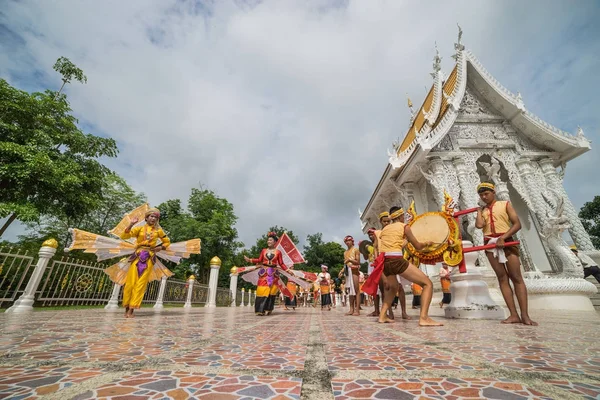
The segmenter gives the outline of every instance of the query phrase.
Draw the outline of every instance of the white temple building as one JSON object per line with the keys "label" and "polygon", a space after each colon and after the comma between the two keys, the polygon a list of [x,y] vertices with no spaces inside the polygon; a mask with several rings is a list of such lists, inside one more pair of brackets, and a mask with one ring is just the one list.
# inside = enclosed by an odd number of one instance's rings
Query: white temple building
{"label": "white temple building", "polygon": [[[590,149],[590,142],[579,127],[577,134],[569,134],[545,122],[527,110],[520,93],[514,94],[501,85],[461,43],[461,31],[458,39],[455,45],[454,66],[447,76],[441,70],[441,59],[437,53],[433,63],[433,83],[421,107],[415,113],[410,103],[412,117],[403,140],[394,144],[393,152],[388,151],[389,163],[360,217],[364,232],[370,227],[379,227],[378,214],[397,204],[406,208],[414,200],[417,213],[440,210],[444,202],[444,189],[458,202],[460,210],[478,206],[479,200],[475,187],[482,181],[494,181],[498,199],[511,201],[521,220],[523,230],[517,235],[521,243],[521,258],[533,307],[543,308],[544,303],[555,308],[590,309],[589,295],[596,292],[595,286],[583,279],[583,268],[577,257],[572,253],[563,237],[566,230],[580,251],[596,259],[600,254],[593,246],[563,185],[562,180],[567,163]],[[463,222],[464,234],[477,245],[483,244],[483,234],[475,228],[475,214],[470,214]],[[479,265],[491,273],[487,259],[481,251],[478,258]],[[545,297],[536,303],[536,294]]]}

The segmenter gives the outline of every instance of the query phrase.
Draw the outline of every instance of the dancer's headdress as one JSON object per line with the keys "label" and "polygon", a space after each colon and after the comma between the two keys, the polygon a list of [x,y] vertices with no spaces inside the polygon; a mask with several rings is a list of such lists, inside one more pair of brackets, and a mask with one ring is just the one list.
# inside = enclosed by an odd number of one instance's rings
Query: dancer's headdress
{"label": "dancer's headdress", "polygon": [[156,208],[150,208],[150,209],[146,211],[145,216],[146,217],[153,214],[160,218],[160,211]]}
{"label": "dancer's headdress", "polygon": [[345,242],[349,240],[353,242],[354,242],[354,240],[352,236],[351,235],[347,235],[344,239],[344,243]]}

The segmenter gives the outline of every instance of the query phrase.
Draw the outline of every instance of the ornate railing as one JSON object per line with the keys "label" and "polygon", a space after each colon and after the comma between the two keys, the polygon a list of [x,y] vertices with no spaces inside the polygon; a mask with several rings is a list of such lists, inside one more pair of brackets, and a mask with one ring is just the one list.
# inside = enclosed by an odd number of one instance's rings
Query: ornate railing
{"label": "ornate railing", "polygon": [[20,290],[22,290],[33,269],[31,266],[33,262],[33,257],[18,249],[8,248],[0,248],[0,306],[7,302],[13,302]]}
{"label": "ornate railing", "polygon": [[[122,288],[115,285],[104,271],[107,266],[103,264],[70,258],[54,259],[57,246],[56,240],[46,240],[38,252],[37,264],[33,267],[34,257],[18,249],[0,248],[0,307],[7,303],[14,303],[5,311],[10,313],[29,311],[38,306],[71,306],[75,305],[94,306],[106,305],[106,310],[116,310],[123,296]],[[232,298],[229,288],[211,288],[207,285],[198,283],[191,278],[187,281],[172,279],[149,282],[142,302],[148,305],[153,304],[162,309],[163,304],[178,304],[188,307],[194,304],[202,305],[214,299],[217,306],[229,306]],[[217,273],[221,261],[215,256],[216,261],[211,266],[211,274]],[[213,275],[211,282],[217,282]]]}
{"label": "ornate railing", "polygon": [[207,285],[201,284],[195,281],[192,290],[191,303],[194,304],[205,304],[208,300],[208,294],[209,290]]}
{"label": "ornate railing", "polygon": [[62,258],[64,259],[52,261],[50,268],[46,269],[36,301],[42,306],[88,305],[96,305],[105,304],[111,296],[113,285],[108,276],[104,273],[105,265],[97,263],[68,258]]}

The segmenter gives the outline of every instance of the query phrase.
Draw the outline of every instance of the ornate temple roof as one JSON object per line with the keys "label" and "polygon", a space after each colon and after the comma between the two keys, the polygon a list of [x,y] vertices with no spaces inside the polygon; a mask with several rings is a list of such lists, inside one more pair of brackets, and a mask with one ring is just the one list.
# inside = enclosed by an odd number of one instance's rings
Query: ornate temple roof
{"label": "ornate temple roof", "polygon": [[483,66],[476,57],[461,44],[459,35],[459,42],[455,44],[456,53],[453,58],[457,61],[445,82],[441,71],[439,53],[434,59],[433,84],[417,113],[413,117],[411,124],[401,143],[395,143],[393,152],[388,151],[389,163],[368,204],[361,216],[362,221],[370,213],[376,213],[371,208],[381,190],[395,190],[394,185],[399,176],[415,162],[424,160],[426,155],[443,139],[455,122],[460,110],[460,106],[466,91],[467,80],[503,118],[516,128],[519,133],[538,146],[556,154],[556,165],[563,164],[584,153],[590,149],[590,143],[581,130],[575,135],[563,131],[542,120],[526,109],[520,93],[514,94],[499,83]]}

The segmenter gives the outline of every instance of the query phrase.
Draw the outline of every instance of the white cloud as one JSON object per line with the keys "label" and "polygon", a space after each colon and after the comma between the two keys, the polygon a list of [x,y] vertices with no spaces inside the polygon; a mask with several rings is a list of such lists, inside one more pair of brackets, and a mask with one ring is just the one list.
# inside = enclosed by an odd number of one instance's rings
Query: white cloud
{"label": "white cloud", "polygon": [[[445,72],[450,72],[457,21],[464,28],[464,42],[506,87],[522,93],[528,107],[553,124],[572,131],[580,123],[592,139],[597,139],[599,125],[596,75],[600,41],[592,26],[599,13],[593,1],[573,8],[571,2],[430,2],[423,4],[388,1],[325,2],[267,1],[254,5],[220,2],[205,7],[199,2],[134,1],[124,2],[8,2],[1,17],[0,75],[23,88],[41,84],[33,78],[35,70],[47,73],[44,84],[57,87],[60,79],[50,68],[58,56],[66,56],[83,69],[88,77],[88,85],[73,84],[66,89],[75,112],[98,133],[110,135],[118,141],[121,153],[108,164],[156,204],[170,198],[186,199],[192,187],[202,183],[233,202],[240,219],[238,227],[242,239],[248,246],[271,225],[284,225],[303,238],[310,233],[323,232],[325,241],[351,234],[361,238],[357,209],[365,206],[384,169],[387,149],[394,138],[403,136],[408,123],[405,93],[418,105],[429,85],[434,40],[438,42]],[[600,179],[588,168],[592,153],[570,164],[566,186],[578,205],[591,198]]]}

